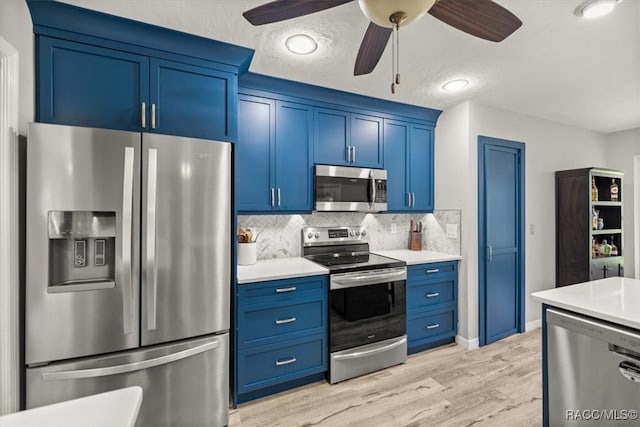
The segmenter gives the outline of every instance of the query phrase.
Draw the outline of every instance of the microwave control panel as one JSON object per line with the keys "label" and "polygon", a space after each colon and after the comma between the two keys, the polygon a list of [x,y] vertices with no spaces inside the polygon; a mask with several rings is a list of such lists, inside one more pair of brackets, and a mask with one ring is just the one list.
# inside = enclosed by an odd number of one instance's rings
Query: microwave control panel
{"label": "microwave control panel", "polygon": [[387,181],[385,180],[376,180],[375,182],[376,190],[374,203],[387,203]]}

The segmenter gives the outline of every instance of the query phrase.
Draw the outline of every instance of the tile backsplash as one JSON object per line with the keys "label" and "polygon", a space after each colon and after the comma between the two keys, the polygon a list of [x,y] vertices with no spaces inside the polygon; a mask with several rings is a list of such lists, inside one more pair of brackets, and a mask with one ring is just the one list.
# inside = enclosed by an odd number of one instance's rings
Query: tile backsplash
{"label": "tile backsplash", "polygon": [[[407,249],[410,220],[423,222],[423,249],[456,255],[460,254],[460,236],[461,210],[440,210],[430,214],[377,214],[342,212],[315,212],[309,215],[238,215],[238,227],[250,228],[254,233],[258,233],[257,246],[257,259],[265,259],[301,256],[301,228],[306,227],[321,227],[347,225],[354,226],[361,225],[366,226],[369,232],[369,242],[371,250]],[[455,237],[447,237],[447,228],[455,232]],[[392,235],[391,227],[395,222],[398,232]]]}

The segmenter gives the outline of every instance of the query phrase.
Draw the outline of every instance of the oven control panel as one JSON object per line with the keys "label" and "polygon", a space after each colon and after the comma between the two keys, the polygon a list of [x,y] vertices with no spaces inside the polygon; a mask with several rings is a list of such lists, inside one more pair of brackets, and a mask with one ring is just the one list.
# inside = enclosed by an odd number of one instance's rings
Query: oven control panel
{"label": "oven control panel", "polygon": [[368,242],[368,233],[365,226],[337,226],[333,227],[306,227],[302,229],[302,240],[303,246],[312,246],[320,244],[328,244],[361,243]]}

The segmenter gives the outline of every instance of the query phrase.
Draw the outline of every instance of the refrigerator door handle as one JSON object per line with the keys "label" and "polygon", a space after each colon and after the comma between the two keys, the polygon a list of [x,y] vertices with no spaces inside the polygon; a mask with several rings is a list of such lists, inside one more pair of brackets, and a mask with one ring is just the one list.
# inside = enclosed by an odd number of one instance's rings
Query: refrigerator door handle
{"label": "refrigerator door handle", "polygon": [[135,151],[133,147],[125,147],[123,190],[122,221],[122,236],[121,240],[122,244],[122,286],[123,308],[123,324],[124,334],[130,334],[134,332],[133,318],[134,312],[134,301],[132,281],[132,249],[131,251],[132,239],[133,196],[134,178],[134,161]]}
{"label": "refrigerator door handle", "polygon": [[157,149],[151,147],[148,151],[148,170],[147,193],[146,252],[146,286],[147,330],[156,330],[157,308],[157,273],[156,250],[156,236],[157,181]]}
{"label": "refrigerator door handle", "polygon": [[147,369],[181,360],[219,347],[219,339],[199,346],[156,358],[128,364],[97,368],[55,372],[42,373],[42,381],[63,380],[69,380],[116,375]]}

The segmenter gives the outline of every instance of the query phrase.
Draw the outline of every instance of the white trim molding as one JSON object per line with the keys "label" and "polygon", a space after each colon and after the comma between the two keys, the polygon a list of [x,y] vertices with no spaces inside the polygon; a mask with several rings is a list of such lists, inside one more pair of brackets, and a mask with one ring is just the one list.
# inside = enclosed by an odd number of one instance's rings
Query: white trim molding
{"label": "white trim molding", "polygon": [[19,245],[18,200],[18,107],[19,103],[18,92],[19,60],[18,51],[0,36],[0,237],[0,300],[0,415],[19,411],[20,382],[19,313]]}
{"label": "white trim molding", "polygon": [[526,323],[525,326],[525,333],[533,330],[538,329],[542,327],[542,319],[537,319]]}
{"label": "white trim molding", "polygon": [[455,339],[456,343],[464,347],[468,350],[474,350],[479,348],[479,338],[466,339],[459,335],[456,335]]}

